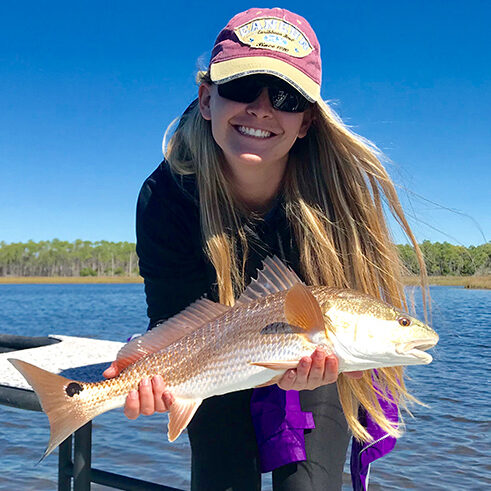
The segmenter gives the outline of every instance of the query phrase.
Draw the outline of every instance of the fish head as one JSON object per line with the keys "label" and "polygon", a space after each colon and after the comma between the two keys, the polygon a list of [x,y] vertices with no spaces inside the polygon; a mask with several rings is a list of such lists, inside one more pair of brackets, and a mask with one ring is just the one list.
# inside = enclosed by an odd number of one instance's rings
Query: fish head
{"label": "fish head", "polygon": [[425,351],[435,346],[439,339],[438,334],[426,324],[386,303],[368,295],[349,290],[343,290],[328,299],[319,301],[325,322],[325,336],[333,346],[339,359],[340,371],[350,371],[393,366],[424,364],[429,364],[432,360],[432,356]]}

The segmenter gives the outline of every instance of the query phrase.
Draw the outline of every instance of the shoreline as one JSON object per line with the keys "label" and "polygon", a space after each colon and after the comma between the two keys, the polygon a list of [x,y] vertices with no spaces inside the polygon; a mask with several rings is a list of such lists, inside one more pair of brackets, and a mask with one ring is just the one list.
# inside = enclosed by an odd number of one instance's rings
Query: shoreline
{"label": "shoreline", "polygon": [[[456,286],[463,287],[467,289],[491,289],[491,275],[484,275],[480,276],[428,276],[428,284],[431,286]],[[415,276],[411,276],[409,277],[403,277],[403,281],[406,286],[419,286],[419,277]]]}
{"label": "shoreline", "polygon": [[[143,283],[142,277],[138,276],[115,276],[59,277],[61,276],[53,277],[19,277],[10,276],[6,277],[0,277],[0,284],[136,284]],[[471,289],[491,289],[491,275],[484,275],[482,276],[430,276],[428,280],[430,286],[459,286]],[[419,277],[414,276],[404,277],[403,281],[406,286],[419,286]]]}
{"label": "shoreline", "polygon": [[9,276],[5,277],[0,277],[0,284],[130,284],[143,283],[143,278],[139,276],[90,276],[84,277],[70,276],[55,276],[51,277],[47,276],[28,276],[24,277],[20,276]]}

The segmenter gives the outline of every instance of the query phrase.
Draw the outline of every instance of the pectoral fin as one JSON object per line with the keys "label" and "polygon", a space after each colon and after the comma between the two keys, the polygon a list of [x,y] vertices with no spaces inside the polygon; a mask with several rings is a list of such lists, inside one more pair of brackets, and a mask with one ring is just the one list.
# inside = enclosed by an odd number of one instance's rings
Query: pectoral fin
{"label": "pectoral fin", "polygon": [[284,310],[288,323],[303,329],[307,332],[324,329],[324,318],[318,302],[307,286],[301,283],[296,283],[288,292],[286,296]]}
{"label": "pectoral fin", "polygon": [[254,366],[258,366],[274,370],[287,370],[293,368],[297,368],[298,364],[298,360],[288,361],[275,361],[253,362],[248,363]]}
{"label": "pectoral fin", "polygon": [[202,399],[175,399],[170,408],[169,412],[168,435],[168,440],[172,442],[177,439],[182,432],[188,425],[202,401]]}

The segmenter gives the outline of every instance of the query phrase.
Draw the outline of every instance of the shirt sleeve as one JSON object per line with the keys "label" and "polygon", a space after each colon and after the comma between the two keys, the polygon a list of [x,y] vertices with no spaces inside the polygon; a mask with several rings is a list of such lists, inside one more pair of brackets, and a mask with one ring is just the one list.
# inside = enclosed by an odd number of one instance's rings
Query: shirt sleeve
{"label": "shirt sleeve", "polygon": [[199,222],[199,212],[196,205],[179,191],[178,186],[168,171],[162,172],[162,164],[143,184],[138,200],[136,219],[137,245],[140,273],[144,280],[147,305],[147,314],[150,320],[150,328],[174,315],[202,296],[210,290],[210,279],[207,273],[206,261],[202,249]]}

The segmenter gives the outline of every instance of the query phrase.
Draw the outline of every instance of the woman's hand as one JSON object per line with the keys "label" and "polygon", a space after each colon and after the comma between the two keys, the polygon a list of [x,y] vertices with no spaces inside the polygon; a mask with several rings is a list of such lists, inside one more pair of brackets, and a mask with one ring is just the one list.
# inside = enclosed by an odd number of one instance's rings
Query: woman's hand
{"label": "woman's hand", "polygon": [[[317,347],[312,356],[306,356],[301,359],[296,369],[287,370],[278,383],[279,387],[285,390],[312,390],[318,387],[336,382],[338,375],[338,358],[334,355],[328,355],[321,347]],[[353,372],[345,372],[346,376],[357,379],[361,378],[363,372],[359,371]]]}
{"label": "woman's hand", "polygon": [[[175,398],[167,390],[163,379],[160,375],[156,375],[152,379],[146,378],[141,380],[138,390],[131,390],[127,396],[124,411],[127,418],[131,419],[135,419],[141,414],[146,415],[150,415],[156,412],[163,412],[168,411]],[[112,378],[118,375],[119,371],[113,362],[110,367],[102,374],[107,378]]]}

